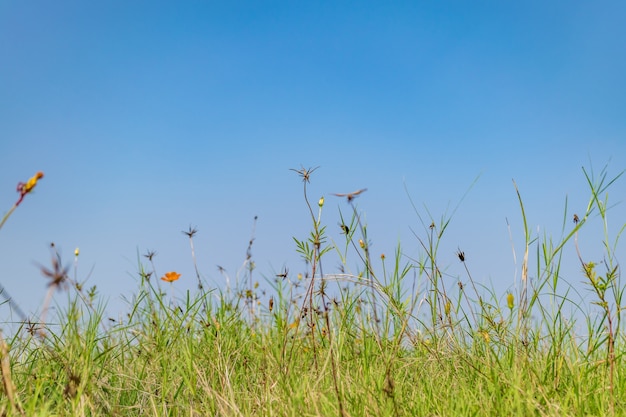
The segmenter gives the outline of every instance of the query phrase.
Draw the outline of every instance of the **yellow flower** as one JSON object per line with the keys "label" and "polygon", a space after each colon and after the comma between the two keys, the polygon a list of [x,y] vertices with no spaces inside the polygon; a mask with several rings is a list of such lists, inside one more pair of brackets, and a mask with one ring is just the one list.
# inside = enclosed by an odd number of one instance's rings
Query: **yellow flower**
{"label": "yellow flower", "polygon": [[32,177],[31,177],[23,187],[22,192],[25,194],[31,192],[32,190],[36,185],[39,179],[43,178],[44,175],[43,172],[39,171]]}
{"label": "yellow flower", "polygon": [[324,198],[323,196],[319,199],[318,204],[318,206],[321,208],[324,204]]}
{"label": "yellow flower", "polygon": [[177,280],[180,278],[181,274],[173,271],[171,272],[167,272],[162,278],[161,276],[161,280],[168,282],[172,282]]}
{"label": "yellow flower", "polygon": [[43,178],[44,175],[43,172],[39,171],[25,183],[19,182],[17,186],[17,191],[20,195],[17,201],[14,206],[16,207],[20,205],[24,198],[26,194],[30,193],[36,185],[39,179]]}
{"label": "yellow flower", "polygon": [[363,240],[361,239],[359,239],[359,244],[362,249],[365,248],[365,244]]}
{"label": "yellow flower", "polygon": [[78,257],[79,255],[79,248],[77,247],[74,252],[75,256]]}

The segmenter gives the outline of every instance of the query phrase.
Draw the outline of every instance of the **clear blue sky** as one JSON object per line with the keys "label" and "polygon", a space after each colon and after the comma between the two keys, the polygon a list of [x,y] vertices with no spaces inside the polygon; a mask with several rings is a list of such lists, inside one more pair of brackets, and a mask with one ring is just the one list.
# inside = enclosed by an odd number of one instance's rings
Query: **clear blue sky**
{"label": "clear blue sky", "polygon": [[[599,171],[609,162],[610,175],[626,169],[626,2],[539,1],[515,2],[237,2],[77,1],[29,2],[7,0],[0,2],[0,202],[5,213],[16,200],[15,186],[41,169],[46,176],[0,231],[1,283],[27,312],[37,310],[45,294],[45,282],[34,263],[49,264],[49,243],[54,241],[69,264],[75,247],[80,247],[79,273],[117,308],[122,294],[128,297],[138,288],[137,255],[154,249],[158,273],[175,270],[184,275],[175,285],[178,297],[196,286],[187,238],[180,232],[192,225],[199,229],[195,242],[199,268],[210,287],[225,284],[215,265],[222,265],[233,277],[243,262],[255,215],[259,215],[253,251],[257,279],[270,278],[287,266],[293,276],[303,269],[291,236],[304,238],[311,228],[299,177],[288,168],[321,166],[313,175],[309,189],[313,200],[326,196],[323,218],[331,238],[340,239],[337,209],[349,210],[344,201],[329,194],[368,188],[356,201],[369,227],[372,253],[391,255],[399,240],[408,256],[419,258],[421,250],[410,228],[425,237],[404,187],[425,217],[424,203],[437,219],[454,208],[478,175],[479,179],[457,210],[442,244],[441,259],[452,286],[467,279],[453,251],[463,249],[475,281],[495,287],[500,296],[513,287],[516,271],[506,221],[508,217],[517,251],[524,235],[512,178],[516,180],[524,197],[531,228],[559,237],[565,196],[569,198],[568,216],[583,212],[589,196],[581,166]],[[589,233],[587,255],[601,262],[600,239]],[[623,204],[609,212],[613,231],[626,222]],[[624,200],[626,177],[614,185],[610,197],[615,204]],[[583,279],[575,262],[567,279],[576,284]],[[325,272],[336,272],[336,260],[329,260]],[[7,306],[0,306],[0,318],[11,317]]]}

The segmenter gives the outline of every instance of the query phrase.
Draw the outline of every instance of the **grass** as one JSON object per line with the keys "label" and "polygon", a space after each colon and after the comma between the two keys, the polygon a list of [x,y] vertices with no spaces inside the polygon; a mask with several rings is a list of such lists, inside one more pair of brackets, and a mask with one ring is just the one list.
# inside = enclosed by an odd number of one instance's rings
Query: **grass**
{"label": "grass", "polygon": [[[42,268],[50,289],[38,320],[26,317],[2,288],[6,303],[24,319],[20,329],[8,339],[0,338],[0,365],[3,387],[0,410],[6,416],[334,416],[553,416],[622,415],[626,399],[621,316],[624,288],[616,254],[623,227],[613,237],[608,226],[608,189],[622,174],[609,178],[606,167],[598,175],[582,170],[591,195],[585,213],[572,215],[565,204],[562,239],[531,238],[521,193],[515,184],[525,233],[519,291],[501,295],[475,284],[464,253],[460,249],[457,254],[467,276],[453,286],[445,286],[437,252],[451,218],[436,222],[419,216],[423,231],[414,233],[423,250],[420,260],[404,257],[401,246],[375,270],[370,256],[368,230],[354,201],[363,190],[343,195],[350,210],[341,214],[343,235],[337,243],[327,236],[323,219],[324,199],[312,204],[306,188],[316,169],[294,169],[302,181],[305,207],[311,218],[310,234],[304,239],[294,238],[295,248],[307,265],[306,270],[294,276],[286,271],[267,281],[268,289],[255,285],[252,259],[253,231],[238,288],[208,289],[196,267],[198,291],[178,300],[168,293],[168,285],[155,276],[152,252],[139,259],[138,276],[140,284],[122,321],[108,320],[95,288],[86,290],[64,265],[53,246],[51,269]],[[561,276],[563,253],[565,247],[577,250],[580,274],[572,279],[585,279],[593,299],[594,312],[575,317],[566,311],[588,311],[571,296],[569,283]],[[603,260],[587,260],[578,243],[579,233],[593,216],[600,218],[603,229]],[[51,296],[58,289],[68,299],[56,318],[46,317]],[[20,198],[2,220],[0,228],[43,175],[39,175],[18,187]],[[326,258],[332,253],[342,260],[338,272],[327,272]],[[195,268],[194,229],[186,230]],[[530,253],[535,251],[536,265],[529,265]],[[356,262],[359,266],[355,273],[345,272]],[[175,281],[176,273],[164,277]],[[272,296],[261,298],[263,290]]]}

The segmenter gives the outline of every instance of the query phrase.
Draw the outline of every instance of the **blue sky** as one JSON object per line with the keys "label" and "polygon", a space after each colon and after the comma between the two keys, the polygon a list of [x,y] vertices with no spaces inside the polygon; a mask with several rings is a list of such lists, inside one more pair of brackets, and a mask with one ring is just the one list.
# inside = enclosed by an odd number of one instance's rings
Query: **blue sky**
{"label": "blue sky", "polygon": [[[425,204],[437,220],[445,213],[451,214],[476,177],[480,176],[456,211],[442,245],[441,262],[449,275],[450,286],[467,279],[453,251],[463,249],[475,280],[496,289],[501,296],[513,287],[520,266],[514,263],[506,218],[518,253],[524,236],[512,178],[519,184],[533,231],[560,236],[566,195],[569,200],[568,216],[583,212],[589,196],[581,166],[599,172],[608,162],[610,176],[626,169],[626,26],[626,6],[621,2],[313,2],[70,2],[2,1],[0,5],[0,186],[3,213],[16,201],[15,185],[41,170],[47,175],[0,231],[2,284],[29,313],[40,307],[46,288],[35,263],[49,263],[49,242],[55,242],[67,263],[72,262],[74,247],[80,247],[79,277],[97,286],[114,310],[137,289],[137,255],[154,249],[157,272],[176,270],[184,274],[175,287],[178,295],[196,287],[188,241],[181,231],[197,225],[195,244],[198,265],[209,286],[224,286],[217,264],[234,275],[243,262],[255,215],[259,216],[252,250],[260,282],[287,267],[293,275],[303,270],[291,236],[305,238],[310,228],[300,180],[290,168],[319,166],[308,187],[313,200],[326,196],[323,218],[331,237],[339,240],[338,209],[349,210],[344,201],[329,194],[368,188],[356,201],[368,225],[373,254],[391,254],[400,241],[407,256],[419,258],[421,250],[411,230],[425,236],[408,196],[426,219]],[[590,259],[601,261],[600,235],[590,232],[585,241]],[[626,222],[622,204],[609,212],[613,233]],[[610,191],[613,204],[624,200],[626,179],[619,180]],[[566,279],[575,284],[583,278],[575,261]],[[337,261],[329,260],[324,271],[334,272]],[[0,306],[1,317],[11,317],[6,306]]]}

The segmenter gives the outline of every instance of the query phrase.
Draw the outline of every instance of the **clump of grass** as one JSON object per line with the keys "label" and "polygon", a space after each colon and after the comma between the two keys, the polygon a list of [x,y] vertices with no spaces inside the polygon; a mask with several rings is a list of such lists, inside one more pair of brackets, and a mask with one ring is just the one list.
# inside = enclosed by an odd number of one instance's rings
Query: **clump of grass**
{"label": "clump of grass", "polygon": [[[583,169],[591,197],[584,213],[572,214],[565,203],[561,238],[531,237],[521,191],[514,183],[524,225],[523,260],[517,290],[499,294],[476,283],[472,275],[473,259],[467,247],[454,253],[463,267],[460,276],[443,275],[446,265],[439,251],[455,211],[436,220],[432,213],[415,210],[423,231],[414,233],[422,252],[416,260],[405,255],[400,244],[391,255],[380,255],[380,268],[375,267],[370,249],[373,242],[356,199],[366,190],[337,195],[347,201],[349,213],[340,212],[340,234],[334,237],[322,219],[327,205],[323,196],[314,206],[306,188],[317,168],[293,170],[302,178],[306,216],[310,218],[310,232],[306,238],[294,237],[295,248],[304,261],[304,270],[293,273],[286,269],[266,279],[267,289],[255,282],[252,248],[255,237],[256,217],[243,264],[233,283],[223,267],[219,269],[228,279],[227,289],[209,289],[198,268],[194,246],[195,226],[183,232],[189,242],[198,288],[177,299],[172,291],[182,277],[176,272],[156,273],[154,250],[138,257],[138,291],[128,298],[128,311],[117,319],[108,318],[94,286],[85,293],[78,276],[78,249],[75,254],[73,280],[54,246],[51,267],[41,267],[50,289],[35,323],[22,313],[23,326],[6,341],[0,337],[0,364],[4,395],[0,399],[1,415],[115,415],[119,416],[258,415],[391,415],[395,416],[518,415],[619,415],[626,398],[624,393],[623,336],[621,325],[623,287],[616,246],[624,226],[612,237],[608,225],[608,189],[622,174],[608,178],[606,167],[597,178]],[[602,220],[603,259],[588,259],[579,246],[579,233],[594,217]],[[586,311],[583,303],[574,297],[570,282],[582,278],[587,282],[599,314],[578,316],[565,313],[570,310]],[[575,250],[580,266],[578,276],[563,277],[565,248]],[[66,297],[52,320],[47,314],[55,294]],[[37,181],[21,185],[19,202],[4,216],[1,226]],[[328,259],[335,255],[341,263],[336,271],[328,271]],[[9,297],[13,310],[20,307]]]}

